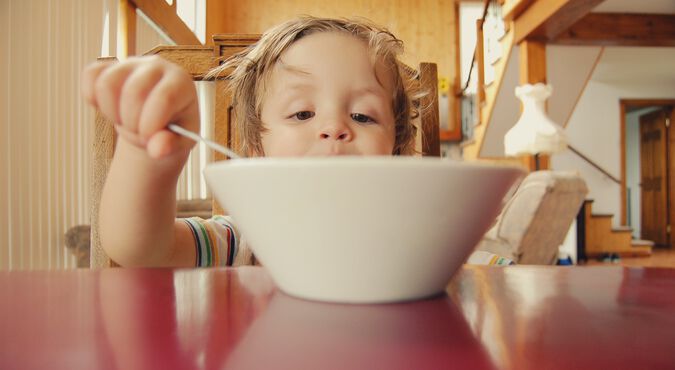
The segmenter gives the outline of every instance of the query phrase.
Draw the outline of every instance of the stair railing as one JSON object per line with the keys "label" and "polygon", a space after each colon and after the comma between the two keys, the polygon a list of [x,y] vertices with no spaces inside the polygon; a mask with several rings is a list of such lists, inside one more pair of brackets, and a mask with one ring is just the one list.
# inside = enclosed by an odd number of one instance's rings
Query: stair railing
{"label": "stair railing", "polygon": [[581,152],[579,150],[568,144],[568,149],[593,167],[614,182],[620,185],[622,182],[610,173]]}
{"label": "stair railing", "polygon": [[[481,108],[485,102],[485,87],[495,79],[495,70],[493,63],[500,58],[502,53],[499,41],[506,31],[502,17],[502,8],[497,0],[485,0],[482,15],[476,22],[476,43],[471,63],[465,84],[456,94],[461,101],[462,130],[465,141],[473,138],[473,127],[482,123]],[[470,91],[470,83],[475,78],[477,84],[475,93]],[[474,78],[474,68],[477,72]]]}

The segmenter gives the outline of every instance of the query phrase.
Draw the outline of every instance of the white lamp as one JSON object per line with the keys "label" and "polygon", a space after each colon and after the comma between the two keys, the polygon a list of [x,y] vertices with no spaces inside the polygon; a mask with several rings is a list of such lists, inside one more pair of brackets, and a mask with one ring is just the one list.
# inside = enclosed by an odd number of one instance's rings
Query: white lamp
{"label": "white lamp", "polygon": [[506,134],[504,139],[505,155],[510,156],[553,154],[562,151],[567,148],[567,141],[565,133],[562,128],[548,117],[545,110],[545,102],[552,92],[552,86],[539,83],[532,85],[528,84],[516,87],[515,94],[521,101],[524,109],[518,121]]}

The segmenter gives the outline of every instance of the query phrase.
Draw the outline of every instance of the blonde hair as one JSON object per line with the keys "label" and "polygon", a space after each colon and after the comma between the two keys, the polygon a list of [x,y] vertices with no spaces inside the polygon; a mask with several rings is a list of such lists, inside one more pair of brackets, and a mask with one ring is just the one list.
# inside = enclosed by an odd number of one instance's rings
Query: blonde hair
{"label": "blonde hair", "polygon": [[345,32],[367,43],[374,63],[381,60],[393,74],[394,86],[393,103],[395,122],[395,141],[393,154],[411,154],[414,150],[414,141],[416,129],[411,121],[420,113],[411,101],[418,96],[415,72],[397,59],[403,51],[403,42],[386,29],[378,26],[365,19],[337,19],[303,16],[275,26],[264,33],[258,42],[241,52],[231,57],[208,74],[206,78],[212,78],[229,73],[229,92],[232,94],[235,132],[235,150],[246,155],[264,154],[261,142],[261,135],[265,130],[261,117],[262,105],[266,90],[266,86],[274,66],[279,60],[283,52],[301,38],[319,32]]}

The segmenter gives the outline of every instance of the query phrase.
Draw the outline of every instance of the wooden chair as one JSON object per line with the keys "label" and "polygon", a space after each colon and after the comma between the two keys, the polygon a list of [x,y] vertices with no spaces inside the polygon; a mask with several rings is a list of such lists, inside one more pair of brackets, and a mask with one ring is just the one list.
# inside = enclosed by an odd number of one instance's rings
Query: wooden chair
{"label": "wooden chair", "polygon": [[[158,55],[185,68],[192,76],[195,81],[203,80],[205,75],[221,61],[253,44],[259,39],[259,35],[247,34],[214,35],[214,46],[159,46],[149,51],[144,55]],[[113,155],[115,144],[115,134],[112,123],[103,116],[100,112],[96,112],[93,152],[93,166],[91,184],[91,254],[90,267],[95,268],[115,266],[114,262],[107,256],[101,247],[98,229],[98,212],[103,186]],[[437,76],[437,68],[435,63],[420,63],[418,80],[426,94],[417,104],[425,108],[416,123],[418,130],[418,151],[427,156],[440,156],[439,131],[439,118]],[[231,123],[231,97],[227,95],[227,80],[225,75],[215,80],[215,107],[214,138],[216,142],[229,146],[234,135]],[[212,206],[213,214],[222,214],[222,209],[215,201]],[[225,160],[221,154],[215,153],[214,160]],[[408,68],[408,73],[417,74],[414,69]]]}
{"label": "wooden chair", "polygon": [[486,233],[476,249],[486,251],[512,260],[518,264],[527,264],[548,265],[557,263],[559,245],[563,243],[570,227],[576,217],[588,191],[585,181],[576,173],[556,171],[535,171],[526,176],[514,194],[508,201],[491,229]]}

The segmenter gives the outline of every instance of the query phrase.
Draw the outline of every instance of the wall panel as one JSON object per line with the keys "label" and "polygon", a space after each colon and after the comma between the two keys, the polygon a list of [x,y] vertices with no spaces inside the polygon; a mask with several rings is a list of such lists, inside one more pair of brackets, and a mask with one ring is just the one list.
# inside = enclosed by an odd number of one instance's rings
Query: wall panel
{"label": "wall panel", "polygon": [[415,67],[421,61],[434,62],[438,64],[439,75],[454,80],[455,69],[453,40],[455,27],[454,1],[428,0],[405,1],[369,0],[322,1],[300,0],[253,0],[243,1],[221,0],[210,0],[208,11],[213,13],[208,15],[215,24],[209,27],[211,31],[226,33],[260,33],[272,26],[295,16],[303,14],[332,17],[348,17],[359,16],[368,18],[377,23],[383,25],[404,41],[406,49],[405,62]]}

